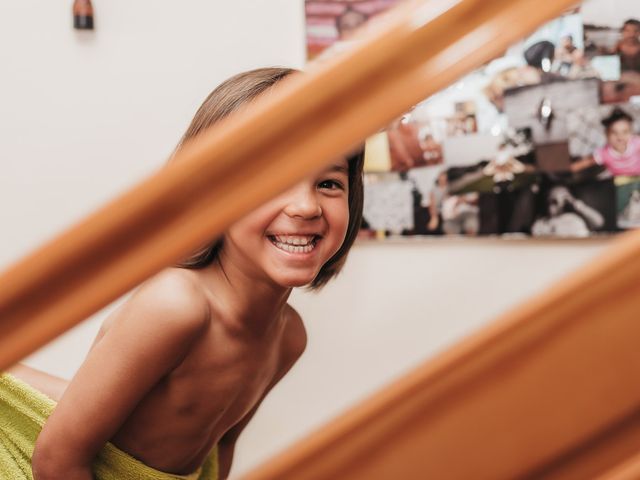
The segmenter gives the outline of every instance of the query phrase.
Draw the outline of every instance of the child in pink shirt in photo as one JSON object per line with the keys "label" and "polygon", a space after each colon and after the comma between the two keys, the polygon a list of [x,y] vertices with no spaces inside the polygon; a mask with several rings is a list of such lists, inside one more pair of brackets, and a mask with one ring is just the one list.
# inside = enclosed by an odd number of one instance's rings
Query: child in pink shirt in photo
{"label": "child in pink shirt in photo", "polygon": [[605,166],[610,173],[616,176],[624,175],[629,176],[640,175],[640,136],[633,134],[633,118],[623,110],[617,107],[602,122],[606,132],[607,144],[595,150],[592,156],[587,157],[572,164],[571,170],[576,172],[592,166],[596,164]]}

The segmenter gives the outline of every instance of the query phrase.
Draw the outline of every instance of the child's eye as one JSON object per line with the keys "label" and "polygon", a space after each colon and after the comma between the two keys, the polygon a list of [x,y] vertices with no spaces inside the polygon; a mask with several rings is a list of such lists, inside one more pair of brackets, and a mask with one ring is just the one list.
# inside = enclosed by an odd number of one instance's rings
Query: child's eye
{"label": "child's eye", "polygon": [[319,181],[318,188],[322,189],[337,190],[344,190],[344,187],[342,183],[336,180],[324,180],[320,182]]}

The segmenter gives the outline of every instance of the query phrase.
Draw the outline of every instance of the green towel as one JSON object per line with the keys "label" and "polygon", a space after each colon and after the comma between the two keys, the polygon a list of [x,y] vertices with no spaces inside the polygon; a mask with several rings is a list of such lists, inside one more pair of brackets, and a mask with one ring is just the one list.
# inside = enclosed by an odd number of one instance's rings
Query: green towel
{"label": "green towel", "polygon": [[[32,480],[31,458],[36,439],[46,420],[56,406],[56,402],[32,387],[9,374],[0,374],[0,479]],[[98,480],[185,480],[218,480],[218,471],[217,448],[213,449],[211,454],[203,466],[196,472],[187,476],[165,473],[149,467],[108,442],[99,453],[93,465],[94,476]]]}

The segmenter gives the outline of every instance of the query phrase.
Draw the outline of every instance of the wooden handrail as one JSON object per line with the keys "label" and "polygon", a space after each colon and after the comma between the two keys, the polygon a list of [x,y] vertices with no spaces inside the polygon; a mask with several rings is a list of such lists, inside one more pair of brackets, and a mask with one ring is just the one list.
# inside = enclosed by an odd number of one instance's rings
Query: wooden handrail
{"label": "wooden handrail", "polygon": [[640,453],[630,458],[606,473],[598,477],[597,480],[637,480],[640,476]]}
{"label": "wooden handrail", "polygon": [[572,0],[434,0],[410,2],[389,16],[389,20],[354,51],[288,79],[267,96],[218,125],[176,154],[176,161],[24,259],[0,276],[0,369],[9,366],[90,315],[153,274],[219,234],[237,218],[353,146],[422,99],[448,85],[463,74],[500,54],[508,45],[576,2]]}
{"label": "wooden handrail", "polygon": [[[640,451],[640,281],[640,232],[636,231],[617,241],[604,256],[509,313],[474,336],[427,363],[244,478],[248,480],[325,480],[343,478],[351,480],[422,479],[512,479],[516,478],[577,479],[597,478]],[[637,458],[620,469],[625,472],[639,472]],[[639,478],[617,475],[618,469],[604,478]]]}

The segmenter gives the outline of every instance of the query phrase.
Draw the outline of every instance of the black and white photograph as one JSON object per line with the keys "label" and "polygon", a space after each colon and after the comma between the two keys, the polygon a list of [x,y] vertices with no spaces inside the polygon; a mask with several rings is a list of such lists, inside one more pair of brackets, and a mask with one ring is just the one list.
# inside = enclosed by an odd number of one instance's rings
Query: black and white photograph
{"label": "black and white photograph", "polygon": [[600,232],[615,231],[615,225],[614,194],[615,190],[612,180],[588,182],[575,186],[560,184],[550,184],[540,191],[538,203],[539,207],[531,230],[532,236],[537,237],[583,238]]}

